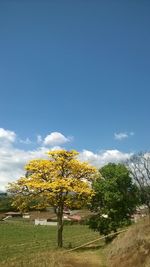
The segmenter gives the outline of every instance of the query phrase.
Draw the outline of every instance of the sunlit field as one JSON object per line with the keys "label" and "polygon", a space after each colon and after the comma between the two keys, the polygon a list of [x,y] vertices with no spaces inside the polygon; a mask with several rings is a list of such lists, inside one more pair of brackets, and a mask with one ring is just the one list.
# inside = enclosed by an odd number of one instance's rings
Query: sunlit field
{"label": "sunlit field", "polygon": [[[82,225],[68,225],[64,226],[64,246],[61,253],[64,255],[60,260],[60,253],[58,258],[56,255],[57,251],[57,245],[56,226],[34,226],[33,224],[25,222],[1,222],[0,225],[0,266],[41,266],[59,266],[67,266],[62,264],[64,259],[69,260],[70,256],[69,256],[67,251],[71,248],[79,246],[89,241],[91,241],[99,237],[99,234],[89,230],[88,226]],[[82,257],[82,262],[81,266],[88,263],[92,259],[89,256],[90,251],[95,255],[93,259],[94,261],[97,256],[97,252],[102,245],[103,247],[103,243],[99,241],[91,247],[80,250],[80,253],[75,252],[73,257],[70,258],[75,257],[75,261],[80,261],[79,260],[79,253],[85,254]],[[37,264],[34,265],[36,259],[39,259]],[[52,261],[47,260],[46,257],[50,257]],[[56,258],[57,258],[57,265],[54,263],[54,258],[56,262]],[[60,261],[62,265],[59,265],[58,264]],[[70,266],[77,266],[75,265],[67,265]],[[44,264],[42,259],[44,257]],[[78,267],[80,263],[78,262]]]}

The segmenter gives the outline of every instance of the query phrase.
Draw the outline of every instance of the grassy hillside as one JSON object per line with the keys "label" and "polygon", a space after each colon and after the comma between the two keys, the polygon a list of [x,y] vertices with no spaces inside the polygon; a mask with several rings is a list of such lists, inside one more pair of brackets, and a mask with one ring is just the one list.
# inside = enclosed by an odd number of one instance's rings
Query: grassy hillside
{"label": "grassy hillside", "polygon": [[150,223],[148,218],[147,218],[145,219],[144,219],[140,222],[132,226],[124,233],[119,235],[112,243],[107,250],[108,250],[108,255],[107,266],[110,267],[142,267],[149,267],[150,265]]}

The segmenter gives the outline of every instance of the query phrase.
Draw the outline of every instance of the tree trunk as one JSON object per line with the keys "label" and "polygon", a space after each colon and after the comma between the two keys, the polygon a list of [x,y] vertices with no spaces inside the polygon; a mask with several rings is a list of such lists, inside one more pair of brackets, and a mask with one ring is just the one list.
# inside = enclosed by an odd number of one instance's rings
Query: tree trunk
{"label": "tree trunk", "polygon": [[57,231],[57,244],[59,248],[62,248],[63,244],[63,240],[62,236],[63,230],[63,206],[61,206],[58,208],[57,215],[57,228],[58,226]]}

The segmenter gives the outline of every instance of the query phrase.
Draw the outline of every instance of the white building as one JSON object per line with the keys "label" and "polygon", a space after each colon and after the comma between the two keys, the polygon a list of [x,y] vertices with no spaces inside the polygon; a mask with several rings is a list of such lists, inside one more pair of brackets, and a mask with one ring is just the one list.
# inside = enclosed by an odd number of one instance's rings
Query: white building
{"label": "white building", "polygon": [[48,219],[43,219],[45,218],[41,219],[43,218],[39,218],[35,219],[35,225],[39,225],[48,226],[46,225],[53,226],[57,226],[57,222],[56,221],[52,221]]}

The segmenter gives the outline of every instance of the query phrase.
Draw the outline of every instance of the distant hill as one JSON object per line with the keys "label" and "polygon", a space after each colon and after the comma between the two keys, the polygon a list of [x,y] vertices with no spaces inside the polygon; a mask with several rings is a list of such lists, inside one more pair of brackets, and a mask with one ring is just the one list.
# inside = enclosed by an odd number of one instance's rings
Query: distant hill
{"label": "distant hill", "polygon": [[8,196],[7,195],[7,193],[5,192],[0,191],[0,197]]}
{"label": "distant hill", "polygon": [[111,244],[108,249],[108,255],[107,266],[116,267],[150,267],[150,222],[148,218],[144,219],[138,223],[132,226],[124,233],[119,235]]}

